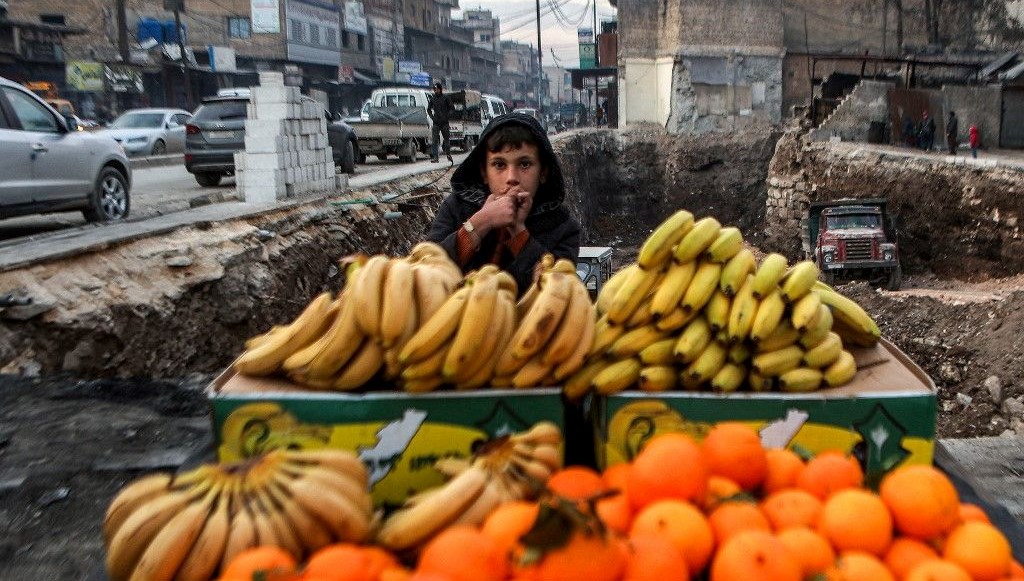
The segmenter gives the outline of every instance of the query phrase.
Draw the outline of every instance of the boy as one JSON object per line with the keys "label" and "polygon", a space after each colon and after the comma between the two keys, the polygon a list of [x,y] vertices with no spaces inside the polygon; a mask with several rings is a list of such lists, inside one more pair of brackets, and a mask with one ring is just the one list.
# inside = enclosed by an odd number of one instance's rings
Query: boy
{"label": "boy", "polygon": [[535,267],[545,252],[577,262],[581,228],[562,203],[565,195],[562,172],[546,134],[537,120],[527,115],[513,113],[496,118],[488,125],[477,144],[453,175],[451,182],[453,192],[441,203],[426,239],[441,244],[465,273],[490,262],[514,275],[521,295],[533,281]]}

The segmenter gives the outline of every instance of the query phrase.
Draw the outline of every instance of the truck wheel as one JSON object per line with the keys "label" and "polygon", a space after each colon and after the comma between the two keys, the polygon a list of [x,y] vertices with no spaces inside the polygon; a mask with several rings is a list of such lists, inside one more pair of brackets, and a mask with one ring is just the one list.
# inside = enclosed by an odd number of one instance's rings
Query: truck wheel
{"label": "truck wheel", "polygon": [[351,141],[346,140],[344,144],[344,150],[341,162],[341,168],[343,173],[350,174],[355,174],[355,159],[354,146]]}
{"label": "truck wheel", "polygon": [[889,271],[889,275],[887,280],[886,289],[890,291],[897,291],[900,289],[902,281],[902,276],[901,267],[898,265]]}
{"label": "truck wheel", "polygon": [[203,187],[210,187],[219,186],[222,176],[215,172],[196,172],[195,177],[198,184]]}

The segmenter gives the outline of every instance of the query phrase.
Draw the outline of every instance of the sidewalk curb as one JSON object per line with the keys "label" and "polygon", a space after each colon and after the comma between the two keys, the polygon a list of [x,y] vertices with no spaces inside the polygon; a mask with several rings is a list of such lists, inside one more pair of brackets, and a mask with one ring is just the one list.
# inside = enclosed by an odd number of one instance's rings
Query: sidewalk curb
{"label": "sidewalk curb", "polygon": [[184,154],[172,154],[168,155],[129,158],[129,163],[132,170],[156,167],[164,167],[178,165],[184,165]]}

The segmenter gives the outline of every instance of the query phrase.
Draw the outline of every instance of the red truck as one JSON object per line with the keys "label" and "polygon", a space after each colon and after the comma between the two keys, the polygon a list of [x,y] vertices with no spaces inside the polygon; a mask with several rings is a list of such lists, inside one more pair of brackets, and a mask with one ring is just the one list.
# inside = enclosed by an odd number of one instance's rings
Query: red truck
{"label": "red truck", "polygon": [[831,201],[812,203],[809,210],[807,241],[813,243],[813,256],[826,283],[832,284],[838,279],[856,278],[869,280],[875,284],[883,284],[887,290],[898,290],[901,284],[902,274],[896,232],[886,212],[886,200],[882,198]]}

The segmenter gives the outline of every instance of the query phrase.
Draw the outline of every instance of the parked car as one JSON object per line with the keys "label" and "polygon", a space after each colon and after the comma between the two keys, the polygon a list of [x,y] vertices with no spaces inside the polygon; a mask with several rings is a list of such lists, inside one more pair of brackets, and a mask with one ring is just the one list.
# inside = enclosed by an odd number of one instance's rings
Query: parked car
{"label": "parked car", "polygon": [[[235,175],[234,153],[245,150],[245,123],[250,92],[243,90],[236,90],[204,99],[186,128],[185,151],[185,169],[195,175],[196,180],[201,186],[210,187],[218,185],[223,177]],[[335,121],[325,112],[328,123],[328,138],[333,150],[334,163],[347,173],[354,173],[355,160],[358,156],[358,146],[353,128],[342,121]]]}
{"label": "parked car", "polygon": [[108,221],[124,219],[130,213],[131,172],[128,160],[121,146],[111,138],[94,133],[78,131],[73,115],[62,116],[42,99],[21,85],[0,76],[0,218],[50,212],[82,211],[88,221]]}
{"label": "parked car", "polygon": [[129,110],[123,113],[100,132],[111,137],[123,145],[128,156],[143,155],[158,155],[181,152],[185,150],[185,127],[192,116],[189,112],[179,109],[146,108]]}

